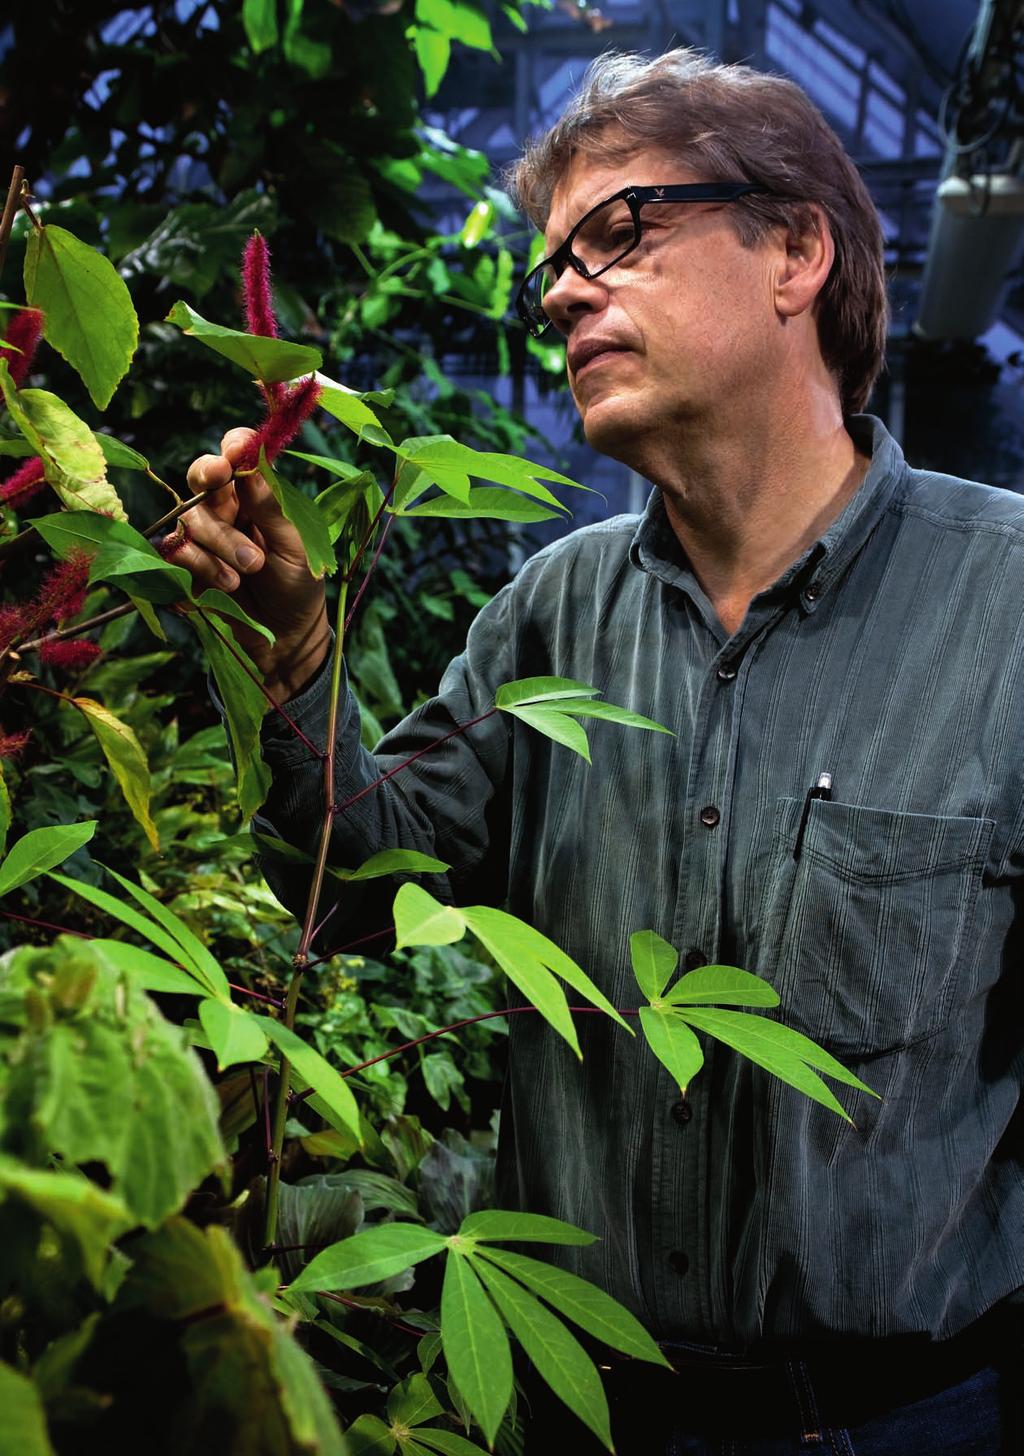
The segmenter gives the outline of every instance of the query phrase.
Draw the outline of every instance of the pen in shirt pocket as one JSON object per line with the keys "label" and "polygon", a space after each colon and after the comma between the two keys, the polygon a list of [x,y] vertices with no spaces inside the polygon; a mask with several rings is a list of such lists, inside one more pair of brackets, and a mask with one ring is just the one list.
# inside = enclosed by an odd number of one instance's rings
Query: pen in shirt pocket
{"label": "pen in shirt pocket", "polygon": [[828,772],[823,772],[818,775],[816,782],[807,792],[804,802],[793,853],[794,860],[799,860],[801,852],[812,803],[815,799],[824,800],[831,800],[833,780],[832,774]]}

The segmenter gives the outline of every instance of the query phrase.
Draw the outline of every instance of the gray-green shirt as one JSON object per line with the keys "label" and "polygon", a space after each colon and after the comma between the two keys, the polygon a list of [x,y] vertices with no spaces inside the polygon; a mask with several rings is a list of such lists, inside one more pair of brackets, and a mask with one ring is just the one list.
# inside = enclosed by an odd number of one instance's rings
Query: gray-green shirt
{"label": "gray-green shirt", "polygon": [[[599,1016],[578,1017],[583,1065],[539,1017],[513,1017],[499,1160],[499,1203],[556,1215],[598,1233],[601,1242],[557,1257],[631,1306],[659,1338],[695,1340],[734,1349],[821,1336],[953,1335],[1024,1282],[1024,1114],[1020,895],[1024,884],[1024,501],[1009,493],[909,468],[882,425],[864,416],[850,426],[873,462],[860,490],[826,534],[752,606],[737,633],[727,637],[669,528],[656,491],[643,518],[621,517],[578,531],[537,554],[481,613],[435,697],[388,735],[374,758],[361,749],[351,704],[340,729],[339,800],[424,744],[487,710],[501,682],[542,673],[571,677],[672,728],[674,738],[588,719],[594,765],[499,714],[421,759],[338,818],[335,854],[349,865],[392,843],[430,850],[454,866],[445,890],[461,903],[505,903],[568,950],[620,1008],[639,1004],[627,947],[632,930],[653,928],[691,960],[733,963],[768,977],[782,998],[781,1018],[825,1045],[881,1094],[881,1102],[841,1090],[857,1130],[714,1043],[684,1109],[669,1076],[642,1043]],[[275,780],[265,817],[286,837],[308,846],[319,822],[320,767],[275,719],[265,733]],[[324,679],[290,705],[306,732],[323,740]],[[833,800],[813,802],[798,861],[793,851],[806,791],[823,771],[833,775]],[[365,932],[390,923],[384,902],[363,901]],[[270,870],[293,904],[299,888]]]}

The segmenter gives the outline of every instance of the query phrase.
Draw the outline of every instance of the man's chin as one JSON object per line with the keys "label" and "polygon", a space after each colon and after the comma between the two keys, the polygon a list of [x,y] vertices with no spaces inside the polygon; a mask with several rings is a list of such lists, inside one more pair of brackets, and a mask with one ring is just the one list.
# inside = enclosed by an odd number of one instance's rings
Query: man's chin
{"label": "man's chin", "polygon": [[583,432],[588,443],[595,451],[630,465],[630,457],[635,454],[640,441],[648,428],[638,417],[635,402],[619,396],[609,394],[600,399],[589,402],[581,412]]}

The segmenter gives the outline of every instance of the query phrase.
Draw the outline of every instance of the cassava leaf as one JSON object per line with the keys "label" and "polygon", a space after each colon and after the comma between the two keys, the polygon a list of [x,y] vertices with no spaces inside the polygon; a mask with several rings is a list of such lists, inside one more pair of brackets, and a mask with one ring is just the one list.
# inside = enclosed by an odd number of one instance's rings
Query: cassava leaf
{"label": "cassava leaf", "polygon": [[266,1017],[254,1017],[251,1013],[247,1013],[276,1045],[341,1126],[362,1143],[362,1133],[358,1106],[346,1080],[322,1055],[284,1024]]}
{"label": "cassava leaf", "polygon": [[[49,877],[69,891],[79,896],[135,931],[161,949],[174,961],[184,961],[182,948],[172,935],[168,934],[159,923],[141,914],[132,906],[99,887],[51,872]],[[186,968],[195,981],[195,994],[208,994],[210,988],[204,979],[190,967]]]}
{"label": "cassava leaf", "polygon": [[210,993],[225,1001],[231,999],[227,979],[217,960],[183,920],[142,887],[111,869],[106,872],[173,938],[177,948],[177,957],[204,982]]}
{"label": "cassava leaf", "polygon": [[674,972],[678,963],[678,951],[652,930],[635,931],[630,938],[630,953],[635,976],[642,992],[650,1001],[660,997],[669,979]]}
{"label": "cassava leaf", "polygon": [[491,1446],[512,1394],[512,1360],[508,1342],[501,1320],[472,1267],[470,1259],[454,1251],[447,1258],[441,1300],[441,1337],[449,1373]]}
{"label": "cassava leaf", "polygon": [[393,908],[396,932],[396,949],[412,946],[452,944],[462,939],[466,931],[466,921],[461,912],[453,907],[443,905],[419,885],[410,882],[401,886],[396,895]]}
{"label": "cassava leaf", "polygon": [[332,874],[346,882],[363,881],[400,873],[442,873],[451,868],[448,864],[418,851],[398,849],[380,851],[365,861],[357,869],[332,868]]}
{"label": "cassava leaf", "polygon": [[198,996],[207,995],[206,987],[190,972],[128,942],[97,938],[90,943],[94,948],[101,951],[105,959],[128,974],[134,982],[147,991]]}
{"label": "cassava leaf", "polygon": [[653,1053],[671,1074],[683,1093],[703,1064],[704,1058],[699,1040],[678,1012],[648,1007],[640,1007],[639,1016],[642,1031]]}
{"label": "cassava leaf", "polygon": [[459,1228],[459,1237],[482,1241],[517,1242],[538,1242],[579,1246],[587,1246],[597,1242],[595,1235],[551,1216],[521,1212],[487,1209],[472,1213],[465,1218]]}
{"label": "cassava leaf", "polygon": [[445,1249],[446,1241],[439,1234],[420,1225],[391,1223],[377,1226],[334,1244],[315,1256],[289,1287],[291,1292],[324,1290],[328,1292],[353,1289],[392,1277]]}
{"label": "cassava leaf", "polygon": [[586,733],[576,720],[559,712],[554,704],[530,704],[511,707],[504,710],[553,741],[569,748],[579,754],[589,765],[591,758]]}
{"label": "cassava leaf", "polygon": [[30,232],[26,248],[24,274],[27,302],[44,313],[44,337],[80,375],[96,407],[104,411],[129,367],[139,341],[139,323],[127,287],[111,261],[63,228],[49,224]]}
{"label": "cassava leaf", "polygon": [[268,1041],[266,1033],[256,1017],[233,1004],[208,997],[201,1001],[198,1010],[199,1019],[217,1059],[218,1071],[237,1064],[259,1061],[267,1051]]}
{"label": "cassava leaf", "polygon": [[772,986],[760,977],[736,967],[715,965],[706,965],[683,975],[662,998],[667,1005],[717,1004],[722,1005],[772,1007],[779,1006],[779,996]]}
{"label": "cassava leaf", "polygon": [[571,699],[597,695],[598,690],[586,684],[564,678],[540,676],[512,681],[499,686],[495,696],[495,707],[505,710],[518,705],[540,703],[564,698]]}
{"label": "cassava leaf", "polygon": [[[537,522],[558,517],[557,511],[508,490],[490,487],[471,487],[463,501],[448,495],[441,495],[403,509],[394,508],[393,514],[424,518],[491,519],[524,522]],[[428,478],[424,478],[425,485],[430,483]]]}

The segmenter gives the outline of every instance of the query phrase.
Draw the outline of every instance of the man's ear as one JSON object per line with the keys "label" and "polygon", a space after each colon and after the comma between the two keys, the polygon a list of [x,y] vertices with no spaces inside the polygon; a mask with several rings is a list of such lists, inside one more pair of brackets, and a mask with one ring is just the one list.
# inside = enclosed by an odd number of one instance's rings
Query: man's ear
{"label": "man's ear", "polygon": [[786,230],[784,240],[784,256],[776,277],[775,290],[776,309],[782,317],[795,317],[814,307],[831,271],[835,257],[835,247],[828,221],[822,208],[811,203],[793,226]]}

